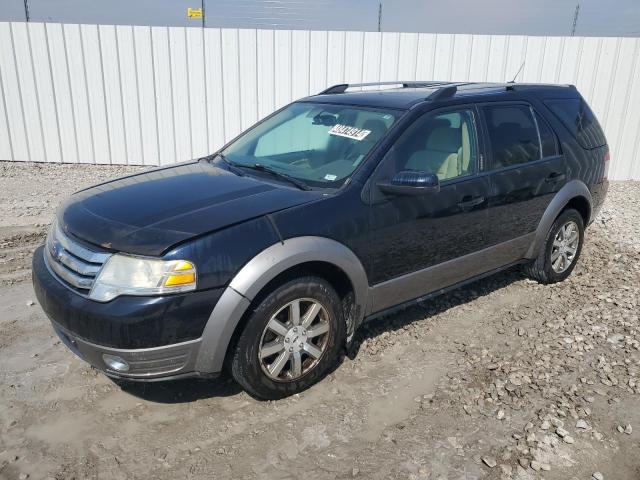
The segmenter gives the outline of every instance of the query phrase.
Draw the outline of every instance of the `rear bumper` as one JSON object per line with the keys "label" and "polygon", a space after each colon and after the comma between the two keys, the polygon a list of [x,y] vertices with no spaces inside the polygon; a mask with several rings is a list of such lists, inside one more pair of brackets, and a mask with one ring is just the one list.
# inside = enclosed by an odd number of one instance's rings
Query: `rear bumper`
{"label": "rear bumper", "polygon": [[[219,366],[204,361],[200,357],[203,331],[219,298],[224,289],[192,292],[164,297],[120,297],[105,303],[95,302],[75,292],[52,274],[44,261],[43,250],[41,246],[34,254],[32,266],[34,291],[41,306],[51,321],[55,331],[63,343],[79,357],[109,376],[142,381],[163,380],[191,376],[214,376]],[[127,370],[114,370],[105,361],[105,355],[120,358],[127,364]]]}
{"label": "rear bumper", "polygon": [[606,197],[609,187],[609,180],[605,178],[604,180],[597,184],[592,186],[591,190],[592,198],[592,210],[589,222],[589,224],[593,223],[593,222],[598,215],[602,207]]}

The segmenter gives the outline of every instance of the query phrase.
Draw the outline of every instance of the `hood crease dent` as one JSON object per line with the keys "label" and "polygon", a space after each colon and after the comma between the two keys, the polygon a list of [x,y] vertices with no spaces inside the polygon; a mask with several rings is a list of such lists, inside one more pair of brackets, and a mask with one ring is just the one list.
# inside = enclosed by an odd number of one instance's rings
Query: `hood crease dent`
{"label": "hood crease dent", "polygon": [[268,182],[249,176],[239,176],[208,162],[191,162],[122,178],[77,192],[63,203],[58,211],[58,221],[64,231],[80,240],[109,249],[131,254],[155,256],[160,255],[175,244],[258,217],[317,199],[322,194],[312,191],[303,191],[287,186]]}

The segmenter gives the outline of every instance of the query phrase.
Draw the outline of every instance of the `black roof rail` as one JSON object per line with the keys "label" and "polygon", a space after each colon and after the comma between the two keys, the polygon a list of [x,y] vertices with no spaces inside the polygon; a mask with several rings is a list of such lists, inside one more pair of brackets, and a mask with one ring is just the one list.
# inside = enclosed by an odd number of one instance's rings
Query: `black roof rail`
{"label": "black roof rail", "polygon": [[336,84],[320,92],[319,95],[333,94],[344,93],[348,88],[373,86],[396,85],[402,85],[402,88],[413,88],[430,87],[450,84],[450,82],[417,81],[386,81],[384,82],[370,82],[366,83],[342,84]]}
{"label": "black roof rail", "polygon": [[349,84],[336,84],[318,93],[318,95],[332,94],[337,93],[343,93],[349,86]]}
{"label": "black roof rail", "polygon": [[561,88],[565,88],[570,89],[577,90],[574,84],[542,84],[520,83],[516,83],[510,82],[505,86],[505,90],[514,91],[523,89],[548,88],[546,89]]}
{"label": "black roof rail", "polygon": [[459,86],[466,85],[470,82],[462,82],[460,83],[452,83],[446,84],[439,88],[437,90],[427,97],[427,100],[432,101],[436,101],[451,97],[455,95]]}

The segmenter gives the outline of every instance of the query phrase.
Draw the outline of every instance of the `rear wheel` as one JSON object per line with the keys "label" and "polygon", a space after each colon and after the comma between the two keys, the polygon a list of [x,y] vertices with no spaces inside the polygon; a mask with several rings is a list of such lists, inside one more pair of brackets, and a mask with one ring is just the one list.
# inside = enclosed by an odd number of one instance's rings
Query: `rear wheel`
{"label": "rear wheel", "polygon": [[574,269],[582,249],[584,237],[584,223],[581,214],[573,209],[567,209],[559,215],[548,232],[543,249],[535,260],[525,267],[526,273],[534,279],[544,284],[548,284],[562,281],[568,277]]}
{"label": "rear wheel", "polygon": [[276,288],[259,301],[237,341],[231,360],[231,371],[237,382],[251,395],[260,399],[279,399],[302,391],[322,379],[337,364],[346,333],[340,299],[330,284],[321,278],[308,276],[295,278]]}

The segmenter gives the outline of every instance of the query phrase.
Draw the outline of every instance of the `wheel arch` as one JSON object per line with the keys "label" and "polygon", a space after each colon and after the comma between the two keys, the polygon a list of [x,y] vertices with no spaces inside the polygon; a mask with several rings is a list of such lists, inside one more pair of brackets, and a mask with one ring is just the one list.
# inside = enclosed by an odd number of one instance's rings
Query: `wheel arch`
{"label": "wheel arch", "polygon": [[531,259],[536,258],[545,239],[548,232],[556,218],[567,208],[575,208],[583,217],[585,228],[591,219],[592,205],[592,196],[586,184],[578,180],[573,180],[569,182],[557,192],[545,211],[536,230],[534,240],[526,253],[525,258]]}
{"label": "wheel arch", "polygon": [[585,229],[590,222],[591,218],[591,205],[587,198],[583,196],[576,196],[571,199],[565,206],[560,213],[567,209],[572,208],[579,212],[583,220]]}
{"label": "wheel arch", "polygon": [[237,329],[242,326],[241,321],[253,301],[267,288],[284,276],[298,271],[317,274],[332,283],[338,292],[350,289],[353,295],[351,308],[347,326],[350,333],[362,321],[368,300],[368,280],[364,269],[358,257],[346,246],[334,240],[322,237],[305,236],[289,239],[270,246],[250,260],[233,278],[211,313],[203,333],[195,369],[200,372],[216,372],[222,369],[228,348]]}

